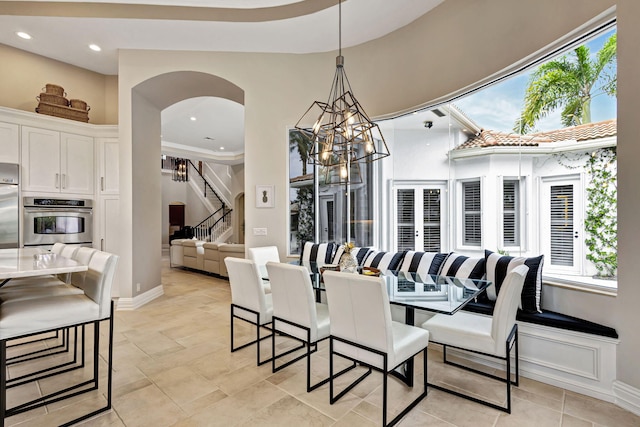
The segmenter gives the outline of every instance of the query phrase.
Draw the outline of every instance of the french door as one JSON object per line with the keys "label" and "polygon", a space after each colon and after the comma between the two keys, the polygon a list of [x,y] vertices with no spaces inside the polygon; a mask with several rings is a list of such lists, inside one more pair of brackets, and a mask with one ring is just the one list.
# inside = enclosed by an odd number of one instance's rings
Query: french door
{"label": "french door", "polygon": [[396,251],[409,250],[435,252],[440,252],[446,250],[446,235],[445,231],[446,215],[445,185],[396,185],[394,189],[394,203],[395,231],[394,236]]}
{"label": "french door", "polygon": [[320,242],[334,242],[338,237],[336,215],[337,213],[335,195],[324,195],[320,197]]}
{"label": "french door", "polygon": [[577,176],[554,178],[543,178],[541,184],[541,195],[540,199],[541,215],[540,221],[541,231],[541,247],[545,257],[545,270],[550,272],[579,275],[582,269],[583,249],[583,198],[581,178]]}

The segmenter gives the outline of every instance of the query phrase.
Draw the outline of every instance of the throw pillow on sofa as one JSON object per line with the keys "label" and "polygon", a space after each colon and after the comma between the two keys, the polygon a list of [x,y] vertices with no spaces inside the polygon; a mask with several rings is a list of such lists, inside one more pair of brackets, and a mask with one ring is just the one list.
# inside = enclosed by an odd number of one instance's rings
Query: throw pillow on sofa
{"label": "throw pillow on sofa", "polygon": [[404,256],[405,252],[392,252],[376,251],[372,251],[365,260],[364,265],[366,267],[371,267],[376,268],[382,271],[393,270],[397,270]]}
{"label": "throw pillow on sofa", "polygon": [[489,299],[495,301],[501,286],[507,274],[515,267],[524,264],[530,268],[526,276],[521,296],[521,303],[520,307],[523,311],[532,313],[541,312],[540,304],[541,298],[542,273],[543,261],[544,255],[529,258],[521,257],[504,256],[485,249],[485,256],[487,276],[487,280],[493,283],[487,290],[487,295]]}
{"label": "throw pillow on sofa", "polygon": [[484,278],[486,273],[485,264],[485,258],[473,258],[452,252],[451,252],[442,266],[440,274],[446,276],[450,276],[460,278],[466,278],[480,280]]}
{"label": "throw pillow on sofa", "polygon": [[443,263],[447,257],[448,253],[425,252],[407,251],[404,256],[403,261],[400,267],[401,271],[418,273],[422,275],[429,274],[435,275],[439,273]]}
{"label": "throw pillow on sofa", "polygon": [[333,255],[337,245],[334,243],[321,243],[305,242],[300,256],[300,260],[302,263],[315,262],[320,266],[327,264],[331,264],[333,259]]}

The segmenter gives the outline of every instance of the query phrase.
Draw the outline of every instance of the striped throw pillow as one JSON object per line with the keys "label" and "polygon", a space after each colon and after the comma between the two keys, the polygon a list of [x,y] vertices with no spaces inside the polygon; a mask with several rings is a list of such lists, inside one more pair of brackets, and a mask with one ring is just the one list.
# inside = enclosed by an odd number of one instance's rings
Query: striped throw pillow
{"label": "striped throw pillow", "polygon": [[371,251],[365,260],[364,265],[366,267],[371,267],[376,268],[382,271],[392,270],[396,270],[401,262],[405,252],[393,252],[375,251]]}
{"label": "striped throw pillow", "polygon": [[300,256],[301,263],[316,262],[318,265],[331,264],[333,259],[333,255],[336,248],[336,243],[320,243],[306,242],[303,246],[301,255]]}
{"label": "striped throw pillow", "polygon": [[486,250],[485,255],[487,276],[487,280],[493,283],[487,290],[487,295],[490,300],[496,300],[498,294],[501,286],[507,274],[515,267],[524,264],[530,268],[526,276],[522,294],[520,307],[523,311],[532,313],[541,312],[540,304],[541,298],[542,272],[544,255],[529,258],[505,256]]}
{"label": "striped throw pillow", "polygon": [[410,251],[406,251],[400,270],[407,272],[415,272],[422,275],[427,274],[438,274],[444,261],[447,257],[447,253],[424,252]]}
{"label": "striped throw pillow", "polygon": [[485,264],[485,258],[473,258],[452,252],[448,256],[442,267],[440,274],[442,275],[460,278],[466,278],[480,280],[484,278],[486,273]]}

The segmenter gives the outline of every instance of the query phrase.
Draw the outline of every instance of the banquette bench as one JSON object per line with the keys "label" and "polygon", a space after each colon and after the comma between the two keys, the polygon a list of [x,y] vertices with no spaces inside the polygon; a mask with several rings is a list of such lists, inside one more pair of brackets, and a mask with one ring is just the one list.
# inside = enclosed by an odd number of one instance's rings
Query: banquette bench
{"label": "banquette bench", "polygon": [[[618,334],[614,328],[584,319],[545,309],[541,305],[543,257],[511,257],[485,250],[484,257],[472,258],[456,253],[438,253],[407,251],[395,252],[378,251],[372,248],[353,248],[352,252],[361,266],[375,267],[381,270],[399,270],[479,279],[484,278],[494,283],[487,292],[465,306],[464,310],[491,316],[501,281],[509,270],[520,264],[525,264],[530,268],[521,297],[521,306],[517,313],[520,338],[520,365],[522,374],[527,377],[604,400],[613,401],[612,384],[617,376],[615,371]],[[305,242],[300,257],[302,261],[314,261],[320,264],[338,264],[345,247],[332,243],[318,243]]]}
{"label": "banquette bench", "polygon": [[[381,270],[397,270],[433,274],[441,274],[464,278],[485,279],[495,282],[501,282],[508,270],[520,264],[528,265],[530,270],[522,297],[522,304],[517,317],[521,321],[618,339],[616,329],[585,320],[540,308],[541,279],[543,258],[541,256],[528,258],[505,256],[485,250],[485,256],[480,258],[470,258],[454,252],[448,253],[419,252],[413,251],[389,252],[380,251],[370,248],[353,248],[359,265],[377,268]],[[338,265],[340,257],[344,251],[344,247],[333,243],[315,244],[307,242],[303,247],[302,260]],[[496,290],[492,293],[490,288],[485,297],[469,303],[464,309],[477,313],[491,315],[494,307]],[[492,288],[500,288],[498,284]]]}

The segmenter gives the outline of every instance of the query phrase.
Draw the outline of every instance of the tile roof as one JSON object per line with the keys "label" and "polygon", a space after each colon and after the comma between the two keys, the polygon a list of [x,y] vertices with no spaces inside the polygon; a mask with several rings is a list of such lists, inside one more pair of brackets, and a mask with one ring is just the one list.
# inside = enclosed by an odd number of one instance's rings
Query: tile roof
{"label": "tile roof", "polygon": [[455,149],[457,150],[471,148],[481,148],[499,146],[538,146],[545,143],[564,141],[583,141],[596,139],[613,136],[617,135],[617,118],[599,122],[586,124],[550,131],[521,135],[513,133],[508,133],[489,130],[482,130],[479,135],[472,137]]}

